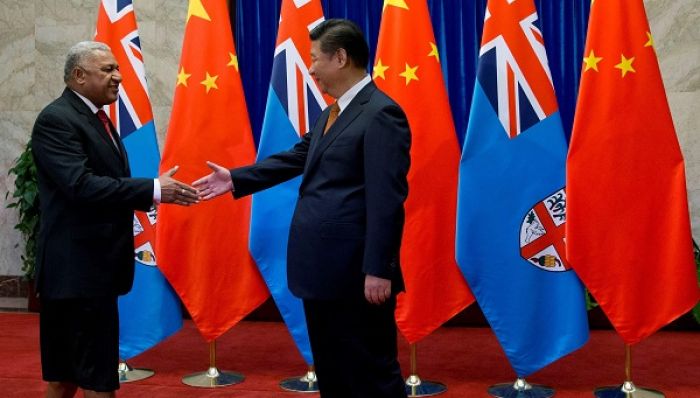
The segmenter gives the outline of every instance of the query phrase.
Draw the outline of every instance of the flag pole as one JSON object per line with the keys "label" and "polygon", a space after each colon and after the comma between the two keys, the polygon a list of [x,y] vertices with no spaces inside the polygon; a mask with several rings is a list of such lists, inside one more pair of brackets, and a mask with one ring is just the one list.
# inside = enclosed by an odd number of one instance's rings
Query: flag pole
{"label": "flag pole", "polygon": [[319,392],[316,373],[313,365],[309,365],[308,369],[305,375],[301,377],[294,377],[285,379],[278,384],[284,390],[294,392]]}
{"label": "flag pole", "polygon": [[148,378],[154,375],[155,373],[152,369],[135,368],[131,367],[125,360],[120,360],[118,367],[119,381],[121,383],[125,383],[143,380]]}
{"label": "flag pole", "polygon": [[447,391],[447,386],[442,383],[431,381],[424,381],[419,378],[417,371],[417,343],[412,343],[409,345],[410,351],[410,373],[405,382],[405,386],[408,397],[421,397],[438,395]]}
{"label": "flag pole", "polygon": [[631,356],[631,345],[627,344],[625,346],[625,380],[621,386],[609,386],[597,388],[594,392],[595,397],[600,398],[664,398],[665,396],[662,392],[651,389],[636,387],[632,381],[631,372],[632,363]]}
{"label": "flag pole", "polygon": [[539,385],[535,385],[528,383],[523,377],[518,377],[514,383],[505,383],[493,385],[488,388],[488,392],[492,397],[501,398],[519,397],[538,398],[549,398],[554,396],[555,390],[549,386]]}
{"label": "flag pole", "polygon": [[210,364],[207,371],[195,373],[183,377],[182,382],[187,385],[197,387],[201,387],[210,388],[227,386],[241,383],[244,379],[243,375],[235,372],[221,371],[216,367],[216,340],[212,340],[209,344],[209,352]]}

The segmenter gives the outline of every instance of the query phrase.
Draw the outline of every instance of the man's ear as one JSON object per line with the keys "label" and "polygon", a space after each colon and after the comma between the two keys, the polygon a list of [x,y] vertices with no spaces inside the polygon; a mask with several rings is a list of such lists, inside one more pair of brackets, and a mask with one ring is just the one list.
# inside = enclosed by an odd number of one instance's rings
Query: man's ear
{"label": "man's ear", "polygon": [[86,73],[83,69],[79,67],[75,67],[71,73],[72,76],[74,81],[79,84],[83,84],[85,80]]}
{"label": "man's ear", "polygon": [[342,48],[341,48],[337,50],[337,55],[340,68],[341,67],[345,67],[348,63],[349,61],[346,50]]}

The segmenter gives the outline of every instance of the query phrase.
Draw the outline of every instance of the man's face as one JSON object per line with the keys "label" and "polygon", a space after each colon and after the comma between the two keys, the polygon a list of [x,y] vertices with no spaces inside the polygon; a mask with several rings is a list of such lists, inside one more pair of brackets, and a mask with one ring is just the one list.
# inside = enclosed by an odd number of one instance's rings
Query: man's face
{"label": "man's face", "polygon": [[107,51],[96,51],[84,59],[74,72],[76,81],[79,87],[80,93],[94,103],[98,108],[114,102],[118,98],[119,85],[122,79],[117,62],[112,53]]}
{"label": "man's face", "polygon": [[320,41],[316,40],[311,42],[311,67],[309,68],[309,72],[314,79],[315,79],[323,93],[328,94],[337,99],[337,97],[334,93],[334,84],[337,80],[340,65],[338,61],[337,53],[333,54],[327,54],[322,52],[320,46]]}

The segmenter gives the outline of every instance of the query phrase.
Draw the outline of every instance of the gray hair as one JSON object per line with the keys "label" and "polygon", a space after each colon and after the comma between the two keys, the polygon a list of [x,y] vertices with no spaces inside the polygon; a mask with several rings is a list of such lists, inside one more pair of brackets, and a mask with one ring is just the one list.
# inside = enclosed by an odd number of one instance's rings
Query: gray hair
{"label": "gray hair", "polygon": [[64,68],[64,81],[66,84],[70,80],[72,71],[82,63],[85,59],[90,57],[94,52],[98,51],[111,52],[110,47],[103,43],[92,41],[83,41],[72,46],[68,51]]}

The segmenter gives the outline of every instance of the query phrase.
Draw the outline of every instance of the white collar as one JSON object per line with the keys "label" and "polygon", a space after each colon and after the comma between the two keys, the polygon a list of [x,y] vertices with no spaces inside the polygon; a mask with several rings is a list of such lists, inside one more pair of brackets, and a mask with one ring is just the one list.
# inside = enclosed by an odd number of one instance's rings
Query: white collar
{"label": "white collar", "polygon": [[343,111],[360,91],[368,84],[372,81],[369,75],[367,75],[343,94],[337,101],[339,108],[339,115]]}
{"label": "white collar", "polygon": [[88,99],[79,93],[74,90],[70,90],[72,91],[89,107],[93,114],[95,114],[99,109]]}

